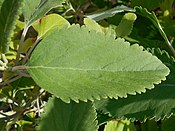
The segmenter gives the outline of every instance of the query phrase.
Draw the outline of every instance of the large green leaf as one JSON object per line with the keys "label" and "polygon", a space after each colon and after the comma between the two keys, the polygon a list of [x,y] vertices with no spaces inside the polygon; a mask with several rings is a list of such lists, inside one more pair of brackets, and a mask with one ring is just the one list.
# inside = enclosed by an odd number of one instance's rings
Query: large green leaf
{"label": "large green leaf", "polygon": [[148,91],[144,94],[139,94],[135,96],[131,96],[131,95],[126,99],[117,99],[119,100],[112,99],[100,101],[96,101],[96,106],[98,110],[102,110],[104,114],[105,113],[109,113],[110,116],[119,118],[120,117],[124,117],[131,118],[139,120],[144,120],[145,118],[152,119],[150,118],[155,118],[156,120],[166,118],[164,117],[169,117],[175,110],[175,83],[175,61],[174,59],[169,57],[167,53],[165,51],[161,52],[160,50],[154,50],[151,52],[160,58],[170,69],[171,71],[170,75],[167,78],[167,80],[158,85],[152,90]]}
{"label": "large green leaf", "polygon": [[61,5],[62,2],[66,0],[25,0],[25,5],[23,9],[23,13],[25,20],[25,21],[27,25],[28,26],[32,25],[33,21],[34,22],[43,16],[50,10],[53,8],[59,6],[57,5]]}
{"label": "large green leaf", "polygon": [[65,103],[59,99],[57,98],[50,98],[49,101],[46,106],[45,112],[42,114],[41,121],[39,124],[39,130],[44,131],[97,131],[97,127],[96,114],[95,108],[91,102],[84,102],[76,103],[72,101],[69,104]]}
{"label": "large green leaf", "polygon": [[94,31],[89,31],[87,28],[83,27],[80,28],[79,25],[75,25],[67,29],[57,29],[53,31],[50,35],[41,41],[32,54],[31,58],[28,63],[26,67],[28,71],[36,83],[41,87],[53,94],[57,97],[61,98],[63,101],[68,102],[72,99],[75,101],[82,100],[84,101],[104,98],[109,97],[111,98],[126,97],[127,93],[132,94],[140,93],[145,91],[154,87],[153,83],[154,84],[159,84],[161,80],[165,80],[165,76],[169,74],[169,69],[159,60],[146,51],[142,51],[144,49],[136,44],[131,46],[129,43],[120,38],[115,41],[113,37]]}
{"label": "large green leaf", "polygon": [[17,23],[17,21],[19,17],[21,9],[23,5],[23,1],[25,0],[5,0],[2,5],[0,13],[0,40],[1,48],[1,52],[5,54],[6,53],[8,52],[10,43],[11,41],[11,37],[13,36],[14,32],[15,26]]}

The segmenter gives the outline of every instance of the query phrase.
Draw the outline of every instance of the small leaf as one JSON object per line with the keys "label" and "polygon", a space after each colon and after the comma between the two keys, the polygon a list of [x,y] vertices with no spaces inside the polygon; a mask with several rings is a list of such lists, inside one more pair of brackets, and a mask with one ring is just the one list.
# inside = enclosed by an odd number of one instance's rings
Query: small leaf
{"label": "small leaf", "polygon": [[34,80],[38,85],[61,99],[66,102],[69,102],[71,99],[75,101],[81,100],[84,101],[97,99],[109,97],[111,98],[126,97],[128,92],[130,94],[134,94],[137,92],[141,93],[147,91],[144,89],[150,89],[154,87],[153,83],[154,84],[159,84],[161,80],[165,80],[165,76],[169,74],[169,69],[159,60],[146,51],[142,51],[144,49],[136,44],[131,46],[129,43],[120,38],[116,40],[112,37],[95,31],[90,31],[84,27],[80,28],[77,24],[67,29],[56,29],[47,37],[41,41],[32,54],[31,58],[26,66],[28,71]]}
{"label": "small leaf", "polygon": [[66,26],[67,28],[70,25],[68,21],[61,16],[57,14],[51,14],[49,15],[48,15],[37,21],[33,24],[34,29],[38,32],[38,39],[42,38],[43,37],[47,34],[53,30],[57,27],[62,28]]}
{"label": "small leaf", "polygon": [[106,18],[111,17],[118,13],[125,12],[125,11],[134,12],[134,9],[130,8],[129,8],[126,6],[121,5],[123,6],[118,6],[106,11],[99,13],[90,15],[86,15],[86,17],[90,18],[96,21],[102,20]]}
{"label": "small leaf", "polygon": [[84,23],[89,30],[96,30],[98,32],[102,32],[102,29],[99,24],[95,21],[89,18],[84,18]]}
{"label": "small leaf", "polygon": [[116,34],[115,30],[110,27],[104,27],[99,24],[94,20],[89,18],[84,18],[84,22],[85,26],[90,30],[88,31],[95,30],[98,32],[105,33],[103,34],[114,36],[112,37],[116,38]]}
{"label": "small leaf", "polygon": [[128,35],[132,32],[134,22],[137,18],[137,16],[133,13],[126,13],[123,17],[121,21],[117,27],[116,30],[116,36],[119,37],[124,37]]}
{"label": "small leaf", "polygon": [[1,51],[3,54],[7,53],[9,51],[9,47],[11,40],[12,37],[14,33],[15,26],[17,23],[17,21],[19,17],[21,9],[22,9],[23,3],[24,0],[5,0],[2,5],[0,13],[0,37]]}
{"label": "small leaf", "polygon": [[105,127],[104,131],[136,131],[136,129],[134,125],[134,123],[132,123],[128,120],[127,119],[125,120],[114,120],[107,123],[107,125],[105,125]]}
{"label": "small leaf", "polygon": [[57,5],[61,5],[62,2],[66,0],[25,0],[25,5],[23,9],[23,13],[27,27],[29,27],[31,25],[37,20],[43,16],[49,11],[53,8],[59,6]]}
{"label": "small leaf", "polygon": [[35,39],[31,38],[26,39],[28,40],[24,40],[26,41],[22,44],[21,49],[21,53],[27,53],[27,51],[28,51],[31,46],[32,48],[33,42],[34,44]]}
{"label": "small leaf", "polygon": [[95,120],[96,118],[96,112],[94,107],[92,103],[90,102],[85,103],[85,102],[76,103],[72,101],[69,104],[65,103],[59,99],[54,97],[55,98],[50,98],[49,101],[46,106],[45,112],[42,114],[41,121],[39,124],[39,130],[42,131],[97,131],[97,121]]}

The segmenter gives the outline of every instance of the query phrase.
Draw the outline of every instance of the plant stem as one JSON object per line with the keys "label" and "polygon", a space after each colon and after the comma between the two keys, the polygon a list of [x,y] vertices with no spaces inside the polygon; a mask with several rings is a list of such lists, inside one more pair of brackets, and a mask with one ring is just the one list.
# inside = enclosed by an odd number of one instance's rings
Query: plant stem
{"label": "plant stem", "polygon": [[19,63],[20,55],[22,47],[22,45],[25,39],[26,34],[28,30],[29,26],[25,26],[23,31],[22,34],[19,44],[19,47],[17,53],[15,66],[16,65],[20,64]]}
{"label": "plant stem", "polygon": [[2,59],[6,65],[8,62],[8,61],[5,55],[6,54],[1,54]]}
{"label": "plant stem", "polygon": [[161,34],[165,41],[168,47],[171,51],[174,57],[175,57],[175,50],[168,39],[163,29],[162,28],[162,27],[157,19],[156,15],[153,13],[154,16],[156,20],[157,24],[158,25],[160,34]]}
{"label": "plant stem", "polygon": [[26,63],[31,54],[33,50],[36,46],[38,43],[39,39],[37,39],[34,43],[32,47],[30,48],[22,62],[23,65]]}
{"label": "plant stem", "polygon": [[168,47],[171,51],[174,57],[175,57],[175,50],[170,42],[167,37],[165,33],[160,25],[161,24],[158,24],[160,29],[160,32],[166,43]]}
{"label": "plant stem", "polygon": [[23,76],[17,76],[9,80],[5,81],[1,83],[0,82],[0,86],[8,84],[13,82],[17,80]]}
{"label": "plant stem", "polygon": [[11,68],[13,69],[10,71],[14,72],[20,70],[25,70],[26,68],[26,66],[22,65],[20,66],[16,66]]}
{"label": "plant stem", "polygon": [[[7,124],[7,126],[10,130],[10,127],[18,121],[22,114],[25,114],[26,111],[30,109],[27,109],[28,107],[31,103],[31,102],[41,96],[45,91],[44,91],[42,92],[38,95],[35,96],[27,102],[25,106],[19,111],[14,114],[13,115],[2,118],[0,118],[0,121],[3,120],[11,121]],[[12,119],[12,121],[9,120]]]}
{"label": "plant stem", "polygon": [[39,118],[41,116],[40,107],[39,101],[39,97],[38,97],[36,102],[37,106],[38,114]]}

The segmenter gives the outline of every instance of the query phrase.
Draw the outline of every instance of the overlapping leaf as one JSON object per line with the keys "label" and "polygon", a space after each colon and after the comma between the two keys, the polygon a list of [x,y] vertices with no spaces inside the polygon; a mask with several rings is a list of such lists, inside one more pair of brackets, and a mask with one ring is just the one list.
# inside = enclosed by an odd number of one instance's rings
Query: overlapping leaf
{"label": "overlapping leaf", "polygon": [[148,12],[147,9],[139,7],[134,8],[136,9],[136,13],[150,20],[151,20],[154,25],[159,31],[162,36],[167,43],[168,39],[165,33],[158,20],[155,14],[153,13]]}
{"label": "overlapping leaf", "polygon": [[127,99],[119,99],[117,100],[113,99],[111,100],[97,101],[96,104],[97,109],[102,110],[104,114],[105,113],[109,113],[111,115],[110,116],[119,118],[120,117],[125,117],[134,119],[143,120],[146,118],[154,118],[157,120],[161,118],[163,118],[162,119],[171,115],[171,113],[174,113],[175,105],[175,62],[173,58],[170,58],[166,52],[162,52],[159,50],[152,50],[152,53],[159,57],[170,69],[171,71],[170,75],[167,78],[167,80],[156,86],[156,88],[152,90],[148,91],[144,94],[139,94],[135,96],[130,96],[129,95]]}
{"label": "overlapping leaf", "polygon": [[62,28],[64,27],[68,27],[70,25],[68,21],[61,16],[57,14],[50,14],[38,21],[33,24],[34,29],[38,32],[38,39],[42,38],[43,37],[53,30],[54,30],[54,28],[58,27]]}
{"label": "overlapping leaf", "polygon": [[50,98],[48,102],[44,113],[42,116],[41,121],[39,124],[39,130],[44,131],[97,131],[97,127],[96,114],[95,108],[91,102],[84,102],[76,103],[72,101],[69,104],[65,103],[59,99],[57,98]]}
{"label": "overlapping leaf", "polygon": [[11,37],[13,36],[14,32],[15,26],[19,17],[21,9],[23,5],[23,1],[25,0],[5,0],[2,5],[0,13],[0,40],[1,48],[1,52],[5,54],[6,53],[8,52],[10,43],[11,41]]}
{"label": "overlapping leaf", "polygon": [[26,67],[28,71],[37,84],[41,87],[53,94],[57,97],[61,98],[63,101],[68,102],[72,99],[75,101],[82,100],[84,101],[97,99],[109,97],[114,98],[122,97],[126,97],[128,92],[130,94],[135,94],[135,92],[146,92],[145,88],[150,89],[154,87],[153,84],[159,84],[161,80],[165,80],[165,76],[167,75],[169,71],[167,67],[159,60],[146,51],[143,51],[143,48],[136,45],[129,46],[129,43],[124,41],[124,39],[120,39],[114,40],[113,37],[105,35],[101,33],[97,33],[94,31],[89,31],[84,27],[79,28],[79,25],[75,25],[69,28],[60,30],[58,28],[54,31],[39,44],[34,51],[29,62]]}
{"label": "overlapping leaf", "polygon": [[25,0],[25,5],[23,9],[23,13],[27,26],[29,26],[34,22],[43,16],[50,10],[53,8],[59,6],[57,5],[61,5],[62,2],[66,0]]}

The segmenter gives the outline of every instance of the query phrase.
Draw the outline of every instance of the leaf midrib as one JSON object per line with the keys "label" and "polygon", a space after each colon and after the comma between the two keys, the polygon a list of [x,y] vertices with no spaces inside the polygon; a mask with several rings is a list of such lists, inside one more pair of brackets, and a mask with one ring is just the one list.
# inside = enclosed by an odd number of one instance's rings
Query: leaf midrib
{"label": "leaf midrib", "polygon": [[59,67],[45,66],[28,66],[25,68],[30,69],[38,69],[36,68],[41,69],[41,68],[46,69],[54,69],[65,70],[80,71],[95,71],[110,72],[141,72],[145,71],[143,72],[148,71],[160,71],[165,70],[167,69],[163,69],[159,68],[161,69],[147,70],[136,70],[130,69],[132,70],[123,70],[125,69],[116,70],[118,69],[114,70],[100,69],[87,69],[79,68],[65,67]]}

